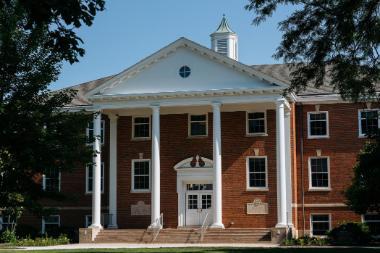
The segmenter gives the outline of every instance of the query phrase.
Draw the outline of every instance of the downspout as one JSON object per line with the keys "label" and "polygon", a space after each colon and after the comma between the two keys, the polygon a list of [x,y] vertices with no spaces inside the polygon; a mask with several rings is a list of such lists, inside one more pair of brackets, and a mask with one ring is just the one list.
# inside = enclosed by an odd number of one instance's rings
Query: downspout
{"label": "downspout", "polygon": [[304,151],[303,149],[304,129],[303,111],[303,107],[302,103],[299,103],[300,107],[299,113],[300,115],[300,124],[301,122],[300,131],[300,149],[301,169],[301,191],[302,205],[302,209],[303,229],[303,236],[305,236],[306,225],[305,208],[305,199],[304,180],[304,159],[303,155]]}

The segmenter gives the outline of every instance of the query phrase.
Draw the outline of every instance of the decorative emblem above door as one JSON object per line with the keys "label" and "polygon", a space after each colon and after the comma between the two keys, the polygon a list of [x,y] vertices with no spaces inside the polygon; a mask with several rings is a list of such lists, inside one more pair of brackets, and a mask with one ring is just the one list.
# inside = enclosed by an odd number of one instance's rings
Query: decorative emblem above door
{"label": "decorative emblem above door", "polygon": [[183,160],[175,165],[174,168],[176,170],[186,169],[195,168],[213,168],[213,161],[204,157],[202,157],[199,155],[194,155],[194,156]]}

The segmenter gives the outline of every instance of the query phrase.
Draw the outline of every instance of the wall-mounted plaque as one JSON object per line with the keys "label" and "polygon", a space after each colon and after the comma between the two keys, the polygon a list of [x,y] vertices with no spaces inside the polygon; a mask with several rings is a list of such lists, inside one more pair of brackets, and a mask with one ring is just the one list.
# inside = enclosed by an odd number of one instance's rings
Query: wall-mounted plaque
{"label": "wall-mounted plaque", "polygon": [[247,214],[268,214],[268,203],[263,203],[260,199],[256,199],[251,203],[247,203]]}
{"label": "wall-mounted plaque", "polygon": [[144,203],[144,201],[138,201],[136,205],[131,205],[131,215],[134,216],[151,215],[151,206]]}

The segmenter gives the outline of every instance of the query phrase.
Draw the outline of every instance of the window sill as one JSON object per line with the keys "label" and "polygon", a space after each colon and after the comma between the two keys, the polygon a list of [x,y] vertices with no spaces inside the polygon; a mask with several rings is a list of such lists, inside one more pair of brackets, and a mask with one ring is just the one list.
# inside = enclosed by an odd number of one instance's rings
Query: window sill
{"label": "window sill", "polygon": [[269,188],[268,187],[264,187],[258,188],[260,187],[255,187],[253,188],[248,188],[245,190],[249,192],[258,191],[269,191]]}
{"label": "window sill", "polygon": [[189,136],[186,138],[191,139],[201,139],[208,138],[208,135],[200,135],[198,136]]}
{"label": "window sill", "polygon": [[248,133],[247,132],[246,137],[266,137],[269,135],[266,133]]}
{"label": "window sill", "polygon": [[151,137],[138,137],[134,138],[131,138],[131,141],[150,141],[151,139]]}
{"label": "window sill", "polygon": [[151,193],[151,191],[149,190],[131,190],[130,193]]}
{"label": "window sill", "polygon": [[321,188],[323,187],[319,188],[313,187],[315,188],[309,188],[309,190],[307,191],[314,192],[318,192],[319,191],[324,192],[331,191],[331,188],[330,187],[326,188]]}
{"label": "window sill", "polygon": [[[85,195],[92,195],[92,192],[85,192]],[[104,194],[104,191],[102,191],[101,194]]]}
{"label": "window sill", "polygon": [[328,139],[331,137],[327,136],[308,136],[308,139]]}

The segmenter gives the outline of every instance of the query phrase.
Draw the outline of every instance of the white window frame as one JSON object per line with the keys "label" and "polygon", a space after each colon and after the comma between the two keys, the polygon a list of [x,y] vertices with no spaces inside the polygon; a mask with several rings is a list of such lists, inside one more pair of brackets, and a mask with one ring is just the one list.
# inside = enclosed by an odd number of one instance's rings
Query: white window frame
{"label": "white window frame", "polygon": [[[131,162],[131,193],[150,193],[151,191],[151,183],[152,179],[151,166],[151,160],[149,159],[132,159]],[[149,189],[135,189],[134,184],[134,180],[135,172],[134,174],[135,166],[135,162],[148,162],[149,164]]]}
{"label": "white window frame", "polygon": [[[247,156],[246,159],[246,190],[249,191],[268,191],[268,161],[267,156]],[[249,175],[250,177],[249,168],[249,160],[253,158],[264,158],[265,160],[265,179],[266,183],[264,187],[251,187],[249,184]]]}
{"label": "white window frame", "polygon": [[[103,136],[103,139],[101,139],[101,144],[104,145],[106,136],[105,135],[105,120],[101,120],[101,136]],[[89,129],[90,129],[88,125],[86,128],[86,135],[88,141],[89,135]],[[93,143],[87,143],[87,145],[93,145]],[[94,132],[94,129],[93,130]]]}
{"label": "white window frame", "polygon": [[56,223],[46,223],[45,221],[45,217],[42,217],[42,226],[41,230],[42,234],[45,234],[46,229],[45,227],[47,224],[58,225],[59,228],[61,226],[61,222],[60,215],[49,215],[52,216],[58,217],[58,224]]}
{"label": "white window frame", "polygon": [[11,219],[10,215],[0,215],[0,230],[1,232],[4,228],[3,225],[10,225],[12,226],[16,223],[13,221],[11,221]]}
{"label": "white window frame", "polygon": [[[46,176],[44,173],[42,176],[42,188],[45,192],[46,188]],[[61,172],[59,172],[58,181],[59,181],[58,185],[59,183],[58,188],[58,192],[61,192]]]}
{"label": "white window frame", "polygon": [[[209,128],[208,121],[209,121],[208,117],[208,113],[206,112],[207,113],[202,113],[190,114],[189,112],[188,117],[188,137],[191,138],[201,138],[208,137],[208,126]],[[206,117],[205,121],[206,123],[206,134],[204,135],[192,135],[191,132],[191,123],[194,122],[205,122],[203,121],[191,121],[191,116],[202,116],[205,115]]]}
{"label": "white window frame", "polygon": [[312,217],[315,215],[327,215],[328,217],[329,228],[328,231],[332,229],[332,222],[331,213],[310,213],[309,222],[310,222],[309,227],[310,225],[310,237],[315,237],[324,238],[327,236],[325,235],[314,235],[313,232],[313,224]]}
{"label": "white window frame", "polygon": [[365,138],[367,137],[363,132],[362,134],[361,117],[361,112],[376,111],[378,112],[378,128],[380,128],[380,109],[376,108],[374,109],[359,109],[358,112],[358,128],[359,132],[358,134],[359,138]]}
{"label": "white window frame", "polygon": [[87,228],[93,224],[89,224],[89,221],[88,219],[90,216],[92,221],[92,215],[85,215],[85,228]]}
{"label": "white window frame", "polygon": [[[87,194],[92,194],[93,191],[89,191],[88,189],[89,183],[88,185],[89,175],[89,168],[95,166],[92,164],[87,164],[86,167],[86,174],[85,178],[86,182],[85,187],[86,187],[85,192]],[[102,185],[101,186],[101,191],[102,195],[104,193],[105,183],[105,175],[104,162],[101,162],[101,174],[103,174],[103,180],[101,180]],[[93,178],[92,179],[93,181]]]}
{"label": "white window frame", "polygon": [[[140,116],[135,115],[137,116],[132,116],[132,138],[130,139],[135,140],[150,140],[151,138],[151,116],[149,115],[138,115]],[[135,118],[148,118],[149,130],[149,136],[147,137],[135,137]],[[140,123],[139,125],[141,125]]]}
{"label": "white window frame", "polygon": [[[267,113],[264,109],[264,111],[246,111],[246,136],[268,136],[267,131]],[[249,130],[249,114],[252,113],[264,113],[264,132],[260,133],[250,133]]]}
{"label": "white window frame", "polygon": [[[329,115],[328,111],[309,111],[311,112],[307,112],[307,119],[308,139],[314,139],[325,138],[329,138]],[[322,114],[320,113],[325,113],[326,115],[326,135],[311,135],[310,119],[310,115],[315,114]]]}
{"label": "white window frame", "polygon": [[[330,170],[330,157],[328,156],[311,156],[310,158],[309,156],[308,162],[309,186],[309,191],[331,191],[331,187]],[[311,164],[311,160],[314,159],[327,159],[327,164],[328,182],[328,186],[326,187],[318,187],[312,186],[312,179]]]}
{"label": "white window frame", "polygon": [[[380,218],[379,220],[375,220],[367,221],[365,219],[365,215],[380,215],[377,213],[369,212],[371,213],[362,214],[361,217],[361,222],[364,223],[379,223],[380,225]],[[380,235],[373,235],[374,238],[379,238],[380,236]]]}

